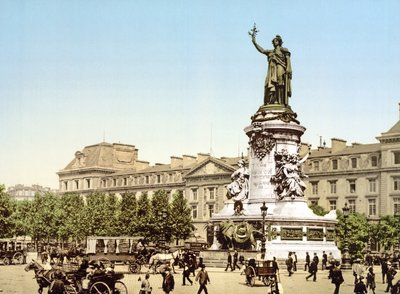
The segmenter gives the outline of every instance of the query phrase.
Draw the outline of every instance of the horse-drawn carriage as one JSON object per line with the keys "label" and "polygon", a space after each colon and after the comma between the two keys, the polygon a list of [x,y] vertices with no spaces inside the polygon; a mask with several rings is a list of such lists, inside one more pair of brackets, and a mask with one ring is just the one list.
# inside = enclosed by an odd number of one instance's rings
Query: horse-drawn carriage
{"label": "horse-drawn carriage", "polygon": [[260,260],[250,259],[246,265],[245,274],[246,272],[246,282],[249,286],[253,287],[257,278],[262,281],[265,285],[271,287],[271,293],[279,293],[278,286],[278,273],[274,265],[272,260]]}
{"label": "horse-drawn carriage", "polygon": [[15,264],[22,264],[24,260],[23,250],[22,247],[22,243],[20,242],[16,242],[16,240],[12,239],[0,239],[0,260],[4,265]]}
{"label": "horse-drawn carriage", "polygon": [[96,260],[101,262],[106,265],[113,263],[118,263],[127,264],[130,272],[135,273],[140,273],[142,266],[147,265],[151,255],[155,251],[151,248],[143,246],[143,237],[120,237],[92,236],[87,238],[87,245],[86,252],[88,255],[90,260]]}
{"label": "horse-drawn carriage", "polygon": [[61,268],[57,269],[53,268],[47,270],[36,261],[34,260],[25,267],[25,271],[33,270],[35,274],[35,278],[39,287],[38,292],[39,294],[43,293],[43,289],[50,286],[53,280],[56,278],[63,279],[66,294],[92,294],[96,293],[109,294],[127,294],[128,292],[126,285],[121,281],[125,276],[121,273],[117,273],[112,270],[108,270],[104,268],[91,266],[89,273],[85,267],[70,265],[72,264],[65,265]]}

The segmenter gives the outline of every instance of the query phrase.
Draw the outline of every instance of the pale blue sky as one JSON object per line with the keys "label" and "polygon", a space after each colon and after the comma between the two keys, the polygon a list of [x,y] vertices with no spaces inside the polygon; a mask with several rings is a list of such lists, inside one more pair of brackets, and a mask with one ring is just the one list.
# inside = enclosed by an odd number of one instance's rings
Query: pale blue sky
{"label": "pale blue sky", "polygon": [[272,48],[271,39],[279,33],[292,54],[293,80],[293,94],[290,104],[307,130],[302,139],[316,147],[320,136],[329,143],[332,136],[352,142],[375,143],[375,137],[388,130],[399,119],[400,85],[400,1],[326,1],[126,1],[61,1],[36,1],[0,0],[0,164],[0,182],[9,186],[19,183],[58,187],[57,171],[65,167],[73,158],[75,152],[86,146],[104,141],[132,144],[138,148],[140,160],[168,163],[170,156],[193,155],[210,152],[210,144],[214,156],[236,156],[247,148],[247,138],[242,129],[250,124],[250,118],[263,102],[263,85],[266,72],[266,58],[255,50],[247,33],[256,21],[259,30],[258,41],[264,48]]}

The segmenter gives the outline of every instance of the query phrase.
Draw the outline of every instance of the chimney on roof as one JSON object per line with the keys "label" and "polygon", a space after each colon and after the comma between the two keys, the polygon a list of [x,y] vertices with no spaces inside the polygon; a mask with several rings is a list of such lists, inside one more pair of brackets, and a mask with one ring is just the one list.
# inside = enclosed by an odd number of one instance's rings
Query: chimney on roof
{"label": "chimney on roof", "polygon": [[344,150],[346,147],[346,141],[341,139],[336,138],[332,138],[331,141],[332,154],[333,153],[338,152]]}
{"label": "chimney on roof", "polygon": [[173,168],[182,167],[183,159],[182,157],[172,156],[170,157],[171,161],[171,168]]}
{"label": "chimney on roof", "polygon": [[196,163],[196,158],[195,156],[187,155],[183,155],[183,167],[186,167],[192,164]]}

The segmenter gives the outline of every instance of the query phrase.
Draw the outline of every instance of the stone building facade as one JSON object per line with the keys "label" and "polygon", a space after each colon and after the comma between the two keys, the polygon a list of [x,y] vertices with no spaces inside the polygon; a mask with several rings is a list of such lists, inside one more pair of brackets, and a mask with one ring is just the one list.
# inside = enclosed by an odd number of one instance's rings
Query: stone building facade
{"label": "stone building facade", "polygon": [[[156,164],[152,166],[146,161],[138,160],[138,149],[133,145],[103,143],[85,147],[82,151],[76,152],[73,160],[63,169],[58,172],[60,193],[76,192],[84,195],[96,191],[120,194],[126,192],[132,192],[139,196],[143,192],[147,192],[150,198],[155,191],[163,189],[171,195],[177,191],[182,191],[192,209],[192,215],[198,235],[205,237],[204,225],[208,222],[212,213],[217,212],[223,207],[226,200],[226,187],[231,181],[230,176],[236,170],[239,158],[235,157],[216,158],[207,154],[172,156],[169,164]],[[331,147],[324,146],[310,152],[310,156],[302,168],[307,176],[305,196],[309,204],[318,204],[326,210],[340,209],[347,203],[351,210],[366,214],[372,221],[384,215],[400,214],[400,120],[388,131],[377,137],[378,142],[371,144],[360,144],[354,143],[349,146],[341,139],[331,139]]]}
{"label": "stone building facade", "polygon": [[219,211],[223,206],[226,196],[226,185],[230,183],[230,177],[237,166],[238,158],[216,158],[209,155],[200,153],[196,156],[184,155],[180,157],[172,156],[169,164],[157,164],[150,166],[148,162],[138,160],[138,150],[132,145],[103,143],[105,142],[85,147],[82,151],[77,151],[73,160],[63,169],[58,172],[59,180],[59,189],[61,193],[74,192],[85,195],[94,191],[119,194],[127,192],[133,193],[138,197],[145,191],[151,199],[154,192],[163,189],[172,197],[175,192],[182,191],[192,209],[192,216],[199,235],[205,237],[204,224],[207,223],[212,213]]}
{"label": "stone building facade", "polygon": [[11,198],[12,198],[18,201],[26,200],[31,201],[33,200],[36,193],[49,192],[56,192],[51,189],[51,188],[38,185],[27,186],[20,184],[19,184],[12,186],[8,187],[7,192],[7,194],[11,196]]}

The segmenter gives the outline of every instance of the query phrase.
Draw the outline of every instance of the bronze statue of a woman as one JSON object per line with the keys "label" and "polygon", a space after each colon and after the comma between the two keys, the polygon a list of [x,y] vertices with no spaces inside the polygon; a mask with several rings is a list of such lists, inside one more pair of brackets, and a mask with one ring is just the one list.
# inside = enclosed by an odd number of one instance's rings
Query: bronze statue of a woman
{"label": "bronze statue of a woman", "polygon": [[281,37],[278,34],[272,41],[274,49],[270,50],[266,50],[256,43],[256,38],[257,30],[254,24],[253,28],[249,33],[252,38],[252,42],[259,52],[266,55],[268,59],[268,69],[265,81],[264,100],[264,105],[277,104],[288,106],[288,98],[291,97],[291,86],[292,72],[290,58],[290,51],[286,48],[282,47],[283,42]]}

